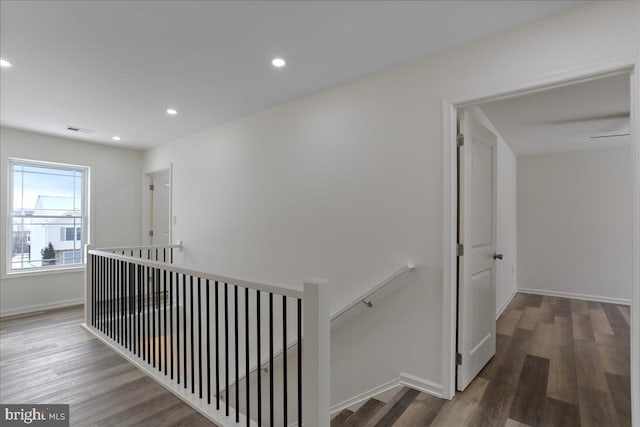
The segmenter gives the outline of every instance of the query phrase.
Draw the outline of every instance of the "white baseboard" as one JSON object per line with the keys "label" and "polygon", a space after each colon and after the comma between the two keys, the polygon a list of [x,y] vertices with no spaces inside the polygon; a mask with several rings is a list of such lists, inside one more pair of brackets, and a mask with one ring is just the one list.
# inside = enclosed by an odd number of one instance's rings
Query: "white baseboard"
{"label": "white baseboard", "polygon": [[84,298],[77,298],[75,299],[65,300],[56,302],[22,307],[17,308],[13,308],[0,311],[0,317],[5,317],[36,312],[60,308],[71,306],[80,305],[84,304]]}
{"label": "white baseboard", "polygon": [[336,413],[364,402],[381,394],[398,386],[405,386],[415,390],[429,394],[439,398],[443,398],[441,385],[422,378],[405,373],[401,373],[400,376],[337,404],[331,406],[331,414],[332,418]]}
{"label": "white baseboard", "polygon": [[548,290],[524,288],[518,288],[517,291],[523,293],[527,293],[539,295],[569,298],[583,300],[616,304],[625,305],[631,305],[631,300],[629,299],[600,296],[584,294],[571,293],[565,292]]}
{"label": "white baseboard", "polygon": [[512,293],[503,304],[499,309],[496,314],[496,318],[497,320],[511,302],[517,293],[519,289],[514,289]]}
{"label": "white baseboard", "polygon": [[400,377],[398,377],[355,396],[337,404],[331,406],[331,416],[343,410],[351,407],[358,404],[366,401],[374,397],[391,389],[400,385]]}
{"label": "white baseboard", "polygon": [[440,398],[444,398],[442,391],[442,385],[428,380],[405,373],[400,373],[400,383],[405,386],[434,396]]}

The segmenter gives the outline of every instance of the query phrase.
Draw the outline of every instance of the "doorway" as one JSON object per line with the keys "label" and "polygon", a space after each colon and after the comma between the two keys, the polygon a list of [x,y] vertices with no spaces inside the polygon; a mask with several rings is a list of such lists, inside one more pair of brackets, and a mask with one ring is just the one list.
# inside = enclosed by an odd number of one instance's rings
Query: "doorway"
{"label": "doorway", "polygon": [[147,236],[149,245],[167,245],[171,244],[172,221],[171,204],[171,169],[166,169],[147,174],[148,208],[147,212],[148,224],[148,229]]}
{"label": "doorway", "polygon": [[[443,353],[444,363],[443,394],[449,398],[453,397],[456,380],[456,361],[460,336],[456,334],[458,327],[457,299],[459,295],[457,291],[458,267],[458,257],[456,253],[458,240],[458,221],[456,215],[458,207],[458,201],[455,196],[457,188],[457,182],[455,137],[457,133],[456,120],[458,111],[466,107],[484,102],[510,98],[521,95],[565,86],[599,78],[620,74],[631,80],[630,90],[631,96],[631,108],[629,132],[631,160],[633,172],[630,179],[633,189],[631,205],[636,206],[633,212],[633,222],[637,225],[639,215],[637,209],[638,200],[640,200],[640,189],[638,185],[638,171],[640,162],[638,153],[637,130],[637,93],[633,91],[636,86],[636,75],[631,66],[614,70],[598,70],[591,73],[566,73],[565,77],[557,76],[557,82],[550,81],[543,85],[524,86],[517,93],[497,94],[477,98],[473,100],[465,100],[455,103],[443,102],[444,113],[445,139],[444,155],[445,175],[444,189],[445,193],[444,225],[445,267],[445,289],[449,289],[444,298],[445,306],[453,307],[450,312],[446,315],[444,333],[446,345]],[[634,397],[633,402],[637,402],[638,378],[637,366],[638,356],[638,331],[635,310],[637,306],[640,287],[637,271],[640,257],[637,256],[639,245],[637,232],[635,231],[633,244],[629,251],[637,255],[632,256],[632,273],[630,286],[634,289],[633,296],[634,308],[631,312],[631,380]],[[501,253],[500,247],[495,253]],[[634,409],[634,416],[638,409]]]}

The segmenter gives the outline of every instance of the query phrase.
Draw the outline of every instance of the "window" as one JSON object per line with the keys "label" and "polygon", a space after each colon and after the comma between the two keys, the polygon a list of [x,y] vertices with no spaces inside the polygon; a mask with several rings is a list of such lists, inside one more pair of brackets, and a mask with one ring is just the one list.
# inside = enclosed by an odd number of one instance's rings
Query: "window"
{"label": "window", "polygon": [[76,240],[81,241],[81,234],[82,236],[81,230],[83,229],[79,228],[81,227],[75,228],[75,238],[74,235],[74,228],[72,227],[62,227],[61,230],[61,237],[60,239],[64,241],[71,241],[75,239]]}
{"label": "window", "polygon": [[62,252],[62,258],[63,264],[77,264],[82,263],[83,251],[81,250],[74,250],[72,251],[66,251]]}
{"label": "window", "polygon": [[9,244],[8,272],[20,272],[80,265],[84,263],[84,247],[88,222],[87,207],[88,167],[48,163],[24,160],[10,160],[9,166],[10,174],[9,185],[10,199],[8,216],[12,235]]}

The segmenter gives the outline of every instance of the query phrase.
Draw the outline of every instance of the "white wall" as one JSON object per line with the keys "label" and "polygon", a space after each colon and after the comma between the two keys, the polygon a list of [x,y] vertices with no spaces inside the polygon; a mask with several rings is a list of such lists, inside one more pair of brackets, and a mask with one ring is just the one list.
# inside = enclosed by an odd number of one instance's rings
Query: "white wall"
{"label": "white wall", "polygon": [[518,287],[578,296],[630,301],[632,273],[632,168],[629,146],[607,149],[551,154],[518,158]]}
{"label": "white wall", "polygon": [[516,237],[517,233],[516,222],[516,157],[502,136],[482,110],[480,106],[475,106],[470,108],[475,118],[497,136],[497,186],[496,251],[503,254],[504,258],[496,263],[496,316],[502,313],[516,292],[516,268],[517,264]]}
{"label": "white wall", "polygon": [[2,236],[0,248],[0,258],[2,266],[0,289],[0,314],[5,315],[82,302],[84,295],[84,269],[78,269],[72,272],[56,273],[30,273],[23,275],[6,276],[6,237],[9,231],[6,208],[8,199],[7,189],[8,169],[8,157],[91,166],[90,211],[91,243],[101,246],[128,245],[139,244],[140,228],[140,209],[142,152],[111,147],[6,128],[0,128],[1,168],[0,198],[2,202],[0,216]]}
{"label": "white wall", "polygon": [[173,163],[174,240],[183,240],[189,266],[207,271],[300,287],[307,276],[322,276],[330,279],[333,310],[362,293],[409,260],[416,264],[416,271],[405,278],[404,286],[377,309],[366,312],[366,321],[343,322],[339,331],[332,330],[332,403],[340,402],[407,373],[416,377],[425,389],[438,393],[444,374],[441,369],[442,293],[442,202],[441,101],[480,90],[501,90],[525,82],[535,82],[564,70],[612,57],[638,55],[638,2],[593,2],[554,17],[346,85],[193,134],[145,153],[144,171],[154,171]]}

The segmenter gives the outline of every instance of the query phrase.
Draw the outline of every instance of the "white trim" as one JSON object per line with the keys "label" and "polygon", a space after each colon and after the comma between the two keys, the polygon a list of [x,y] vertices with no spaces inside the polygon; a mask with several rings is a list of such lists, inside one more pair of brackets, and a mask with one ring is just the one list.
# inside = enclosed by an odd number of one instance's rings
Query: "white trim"
{"label": "white trim", "polygon": [[343,410],[359,404],[401,385],[400,377],[398,377],[370,389],[353,397],[336,404],[332,405],[330,410],[332,418],[337,413]]}
{"label": "white trim", "polygon": [[558,297],[570,298],[574,299],[608,303],[624,305],[631,305],[631,301],[630,299],[591,295],[587,294],[581,294],[557,291],[540,289],[520,288],[517,291],[521,293],[527,293],[531,294]]}
{"label": "white trim", "polygon": [[43,276],[57,274],[82,273],[85,269],[85,264],[81,265],[77,264],[72,266],[66,267],[40,268],[36,268],[28,270],[21,271],[17,271],[3,275],[2,278],[4,280],[17,279],[28,277],[39,276]]}
{"label": "white trim", "polygon": [[496,318],[497,320],[511,302],[517,293],[518,293],[519,289],[514,289],[511,295],[507,299],[504,304],[500,307],[496,314]]}
{"label": "white trim", "polygon": [[443,253],[442,257],[443,281],[442,285],[443,293],[443,356],[441,361],[443,373],[443,390],[447,392],[445,397],[451,398],[454,392],[455,366],[451,361],[455,355],[455,346],[451,347],[451,342],[455,340],[457,307],[456,294],[457,279],[455,271],[456,259],[452,254],[456,236],[454,215],[457,207],[455,198],[457,185],[454,173],[456,169],[455,158],[451,153],[456,141],[455,123],[458,107],[475,104],[491,100],[502,99],[555,87],[563,86],[623,72],[630,72],[631,129],[633,173],[633,225],[632,248],[632,294],[631,317],[631,393],[633,426],[640,426],[640,140],[640,129],[638,105],[639,90],[638,77],[638,55],[622,55],[585,63],[578,66],[543,75],[529,81],[466,93],[454,99],[442,99],[443,201]]}
{"label": "white trim", "polygon": [[79,305],[83,305],[85,300],[83,296],[82,298],[76,298],[68,300],[64,300],[55,302],[36,305],[13,308],[5,310],[0,311],[0,318],[17,315],[31,313],[48,310]]}
{"label": "white trim", "polygon": [[331,415],[332,417],[339,412],[350,407],[357,405],[399,386],[405,386],[418,391],[432,395],[439,398],[443,398],[442,389],[441,385],[425,379],[406,373],[400,373],[400,376],[368,390],[353,397],[331,406]]}
{"label": "white trim", "polygon": [[631,394],[632,426],[640,427],[640,117],[640,97],[639,93],[640,87],[638,74],[640,61],[636,58],[636,63],[631,73],[630,80],[630,119],[631,141],[636,141],[632,146],[633,193],[632,236],[632,293],[631,316],[631,356],[630,360],[631,370]]}
{"label": "white trim", "polygon": [[421,392],[432,395],[439,398],[443,398],[442,391],[442,385],[433,382],[426,379],[415,376],[405,373],[400,373],[400,384]]}
{"label": "white trim", "polygon": [[[455,368],[457,313],[457,258],[456,254],[457,222],[454,218],[457,214],[457,171],[454,165],[457,158],[455,136],[457,132],[456,123],[456,109],[454,105],[442,99],[442,111],[443,145],[442,149],[443,167],[443,234],[442,238],[443,276],[443,297],[442,348],[441,352],[442,362],[442,396],[447,399],[452,399],[455,394]],[[448,139],[453,134],[453,140]]]}
{"label": "white trim", "polygon": [[[198,399],[197,394],[191,395],[192,394],[184,395],[182,386],[171,380],[163,375],[156,369],[142,362],[142,360],[128,351],[124,351],[118,346],[112,343],[110,339],[100,332],[92,328],[85,323],[81,323],[83,327],[91,334],[95,336],[98,340],[123,357],[133,365],[159,384],[186,403],[202,415],[217,425],[224,427],[228,427],[240,425],[246,425],[246,418],[241,412],[240,417],[240,422],[236,423],[235,418],[225,416],[222,411],[215,411],[215,405],[208,405],[205,399]],[[254,427],[258,427],[254,421],[250,421],[250,426]]]}

